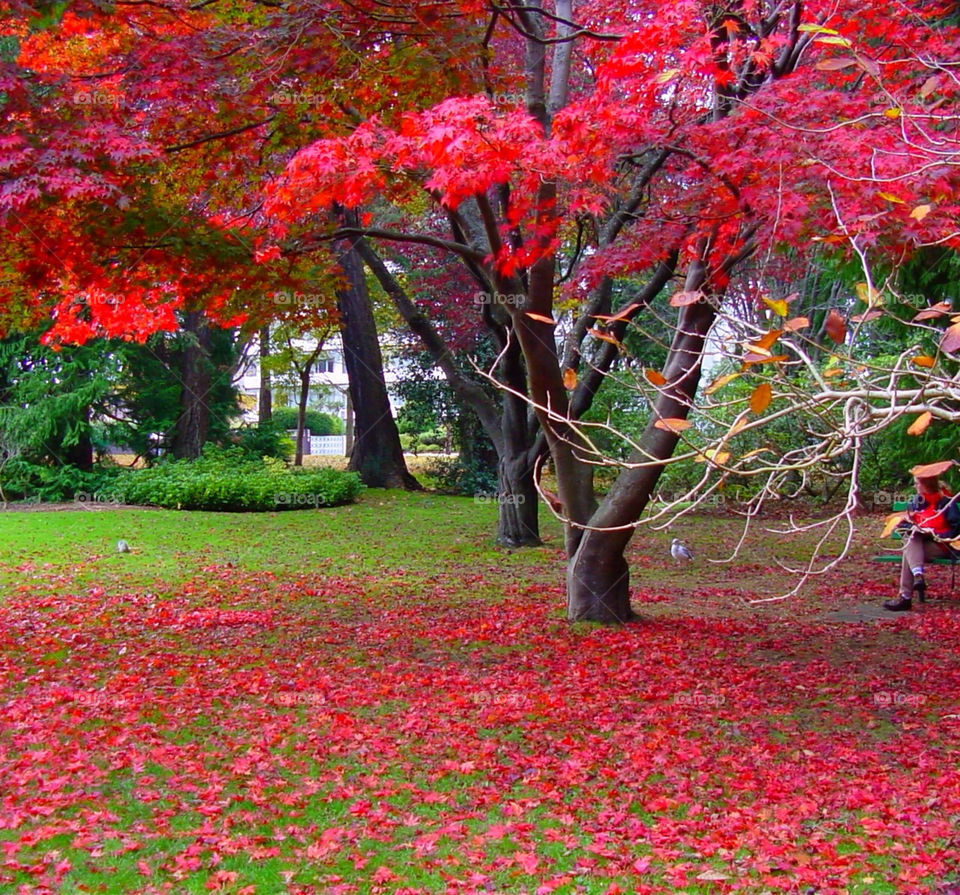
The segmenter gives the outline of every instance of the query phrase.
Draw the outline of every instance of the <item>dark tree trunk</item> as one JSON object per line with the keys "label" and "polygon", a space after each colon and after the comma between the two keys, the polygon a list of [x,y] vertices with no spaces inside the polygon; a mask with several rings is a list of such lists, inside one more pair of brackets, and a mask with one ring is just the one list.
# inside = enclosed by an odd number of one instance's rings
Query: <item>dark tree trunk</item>
{"label": "dark tree trunk", "polygon": [[[447,380],[460,402],[473,410],[496,452],[498,479],[498,542],[506,546],[536,546],[541,544],[539,533],[539,502],[534,480],[537,452],[531,445],[535,439],[536,419],[530,414],[528,403],[522,396],[526,394],[526,377],[522,353],[516,341],[500,337],[501,373],[505,381],[517,394],[503,393],[503,405],[499,409],[479,384],[464,376],[453,360],[453,354],[438,331],[412,301],[375,251],[361,239],[357,247],[363,259],[394,303],[413,333],[417,335]],[[490,325],[496,339],[496,325]]]}
{"label": "dark tree trunk", "polygon": [[532,465],[529,459],[529,449],[516,454],[503,456],[498,463],[498,518],[497,543],[508,547],[537,546],[541,544],[539,533],[539,497],[535,485]]}
{"label": "dark tree trunk", "polygon": [[[624,622],[634,617],[629,598],[629,571],[624,552],[633,534],[633,523],[640,518],[663,471],[665,462],[673,455],[679,436],[673,431],[657,428],[656,421],[667,418],[686,418],[690,411],[700,378],[703,346],[716,314],[715,306],[709,302],[700,302],[681,309],[674,339],[663,374],[668,384],[660,393],[637,449],[629,458],[630,465],[622,471],[596,511],[590,516],[587,527],[567,539],[576,545],[570,553],[567,573],[568,619],[611,623]],[[701,288],[705,277],[705,265],[693,264],[687,277],[686,286],[690,291]],[[647,465],[651,458],[664,462]]]}
{"label": "dark tree trunk", "polygon": [[181,374],[181,413],[177,420],[172,445],[172,453],[176,459],[197,459],[209,436],[210,414],[207,398],[212,386],[209,357],[210,331],[202,313],[197,311],[187,311],[184,316],[184,343]]}
{"label": "dark tree trunk", "polygon": [[265,325],[259,331],[260,355],[260,388],[258,410],[259,423],[264,423],[272,420],[272,394],[270,373],[266,366],[265,362],[270,356],[271,346],[269,325]]}
{"label": "dark tree trunk", "polygon": [[337,293],[341,333],[354,413],[354,443],[347,469],[359,472],[362,481],[369,487],[397,488],[420,491],[421,485],[407,470],[397,428],[390,405],[385,382],[376,324],[370,304],[362,262],[354,248],[347,248],[339,259],[348,284]]}
{"label": "dark tree trunk", "polygon": [[67,465],[73,466],[85,471],[92,471],[94,464],[94,449],[89,429],[89,419],[90,413],[88,408],[86,413],[87,423],[75,442],[68,446],[62,446],[62,462]]}

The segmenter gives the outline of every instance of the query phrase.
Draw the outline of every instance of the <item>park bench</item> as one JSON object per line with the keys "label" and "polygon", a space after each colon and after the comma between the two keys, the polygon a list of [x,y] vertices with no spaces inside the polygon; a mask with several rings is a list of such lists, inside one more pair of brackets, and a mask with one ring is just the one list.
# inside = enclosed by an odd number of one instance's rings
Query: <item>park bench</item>
{"label": "park bench", "polygon": [[[926,561],[925,565],[949,565],[951,569],[951,580],[950,589],[952,594],[955,587],[956,566],[960,560],[960,553],[951,545],[952,552],[950,556]],[[873,557],[874,562],[893,562],[900,563],[902,559],[901,552],[890,554],[883,554]],[[899,501],[892,504],[892,512],[902,512],[908,509],[908,501]],[[895,529],[890,536],[892,540],[902,540],[901,533]]]}

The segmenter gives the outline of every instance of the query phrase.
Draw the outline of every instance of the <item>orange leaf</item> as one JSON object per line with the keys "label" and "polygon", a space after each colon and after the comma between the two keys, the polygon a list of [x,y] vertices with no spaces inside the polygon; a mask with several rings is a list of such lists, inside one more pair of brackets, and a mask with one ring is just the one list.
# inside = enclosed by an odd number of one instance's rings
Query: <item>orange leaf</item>
{"label": "orange leaf", "polygon": [[568,390],[572,390],[576,388],[577,382],[577,372],[572,368],[566,368],[563,373],[563,385]]}
{"label": "orange leaf", "polygon": [[839,57],[835,58],[825,59],[816,63],[814,68],[823,71],[838,71],[857,64],[857,60],[850,58],[844,58]]}
{"label": "orange leaf", "polygon": [[960,323],[954,323],[946,330],[940,344],[942,350],[949,353],[955,353],[960,347]]}
{"label": "orange leaf", "polygon": [[693,304],[704,298],[703,293],[698,290],[693,292],[677,292],[670,298],[669,305],[676,307],[681,307]]}
{"label": "orange leaf", "polygon": [[807,317],[799,316],[790,319],[784,323],[784,331],[793,332],[799,329],[809,326],[810,321]]}
{"label": "orange leaf", "polygon": [[678,418],[664,418],[656,421],[654,424],[655,428],[678,433],[689,428],[693,425],[689,420]]}
{"label": "orange leaf", "polygon": [[554,326],[556,325],[556,321],[551,317],[532,312],[526,312],[527,316],[534,320]]}
{"label": "orange leaf", "polygon": [[907,430],[907,434],[912,435],[919,435],[923,433],[930,424],[933,418],[931,412],[927,411],[920,414]]}
{"label": "orange leaf", "polygon": [[838,367],[834,367],[830,369],[825,370],[823,374],[824,378],[833,378],[838,376],[842,376],[844,372],[842,368]]}
{"label": "orange leaf", "polygon": [[828,336],[836,343],[841,344],[845,341],[847,331],[845,322],[842,316],[835,309],[831,309],[827,317],[825,324],[825,329]]}
{"label": "orange leaf", "polygon": [[758,385],[751,395],[750,400],[750,409],[755,414],[761,414],[770,404],[772,397],[772,389],[770,383],[763,383]]}
{"label": "orange leaf", "polygon": [[911,359],[912,363],[920,367],[931,368],[935,366],[936,360],[931,357],[922,355],[920,356],[916,356]]}
{"label": "orange leaf", "polygon": [[918,312],[913,319],[913,322],[937,318],[951,311],[952,307],[950,301],[942,301]]}
{"label": "orange leaf", "polygon": [[861,314],[854,315],[850,318],[852,322],[857,323],[867,322],[882,316],[883,312],[877,309],[873,309]]}
{"label": "orange leaf", "polygon": [[782,330],[771,330],[764,335],[761,339],[756,342],[752,343],[747,346],[748,350],[762,353],[768,350],[777,340],[782,333]]}
{"label": "orange leaf", "polygon": [[754,353],[744,355],[743,362],[743,366],[747,366],[756,364],[771,363],[775,363],[789,359],[786,354],[771,356],[767,356]]}
{"label": "orange leaf", "polygon": [[657,387],[663,386],[668,382],[660,371],[650,368],[644,370],[644,377],[653,385]]}
{"label": "orange leaf", "polygon": [[618,311],[618,312],[608,319],[611,321],[616,321],[624,319],[630,316],[637,309],[641,307],[640,303],[635,302]]}
{"label": "orange leaf", "polygon": [[621,343],[614,337],[599,330],[593,329],[588,329],[587,332],[596,338],[610,343],[618,347],[621,347]]}
{"label": "orange leaf", "polygon": [[931,211],[933,206],[929,204],[922,204],[913,208],[909,216],[918,221],[923,220]]}

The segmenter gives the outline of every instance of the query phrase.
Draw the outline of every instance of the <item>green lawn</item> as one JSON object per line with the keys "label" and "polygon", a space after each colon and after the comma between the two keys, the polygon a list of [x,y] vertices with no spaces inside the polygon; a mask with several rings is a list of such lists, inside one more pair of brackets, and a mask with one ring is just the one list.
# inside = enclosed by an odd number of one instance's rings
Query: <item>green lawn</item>
{"label": "green lawn", "polygon": [[[868,563],[879,522],[865,519],[852,559],[787,603],[746,604],[784,589],[777,538],[759,532],[746,561],[709,563],[732,546],[736,527],[719,514],[687,521],[681,533],[698,549],[694,567],[676,567],[667,555],[672,531],[640,532],[630,555],[638,623],[619,629],[565,622],[559,530],[549,519],[545,548],[510,552],[492,544],[495,508],[464,499],[370,491],[355,506],[249,516],[120,509],[0,513],[0,892],[475,893],[945,892],[959,881],[954,837],[960,811],[955,759],[960,743],[960,608],[947,601],[880,623],[846,625],[826,622],[822,613],[889,596],[891,568]],[[133,545],[132,554],[115,553],[119,537]]]}

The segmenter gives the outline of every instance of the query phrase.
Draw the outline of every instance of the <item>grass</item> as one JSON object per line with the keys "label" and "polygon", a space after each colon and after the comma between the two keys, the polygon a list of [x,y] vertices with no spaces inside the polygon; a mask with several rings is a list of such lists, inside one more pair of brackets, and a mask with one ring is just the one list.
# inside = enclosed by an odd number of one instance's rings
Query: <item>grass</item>
{"label": "grass", "polygon": [[[869,564],[877,520],[865,519],[851,560],[789,602],[748,603],[785,586],[775,557],[799,560],[808,545],[786,545],[761,529],[747,547],[749,562],[707,563],[730,549],[737,532],[723,515],[697,516],[680,531],[641,532],[630,552],[635,604],[644,621],[619,629],[565,623],[560,530],[547,519],[544,548],[509,552],[492,543],[495,508],[469,499],[370,491],[356,505],[327,510],[245,515],[122,509],[0,513],[0,850],[0,890],[13,892],[444,893],[787,892],[852,893],[945,891],[959,876],[952,841],[960,811],[960,791],[950,763],[959,746],[956,608],[945,602],[883,624],[832,624],[823,613],[888,596],[890,569]],[[694,568],[674,566],[667,545],[679,533],[698,549]],[[134,546],[131,554],[115,553],[120,537]]]}

